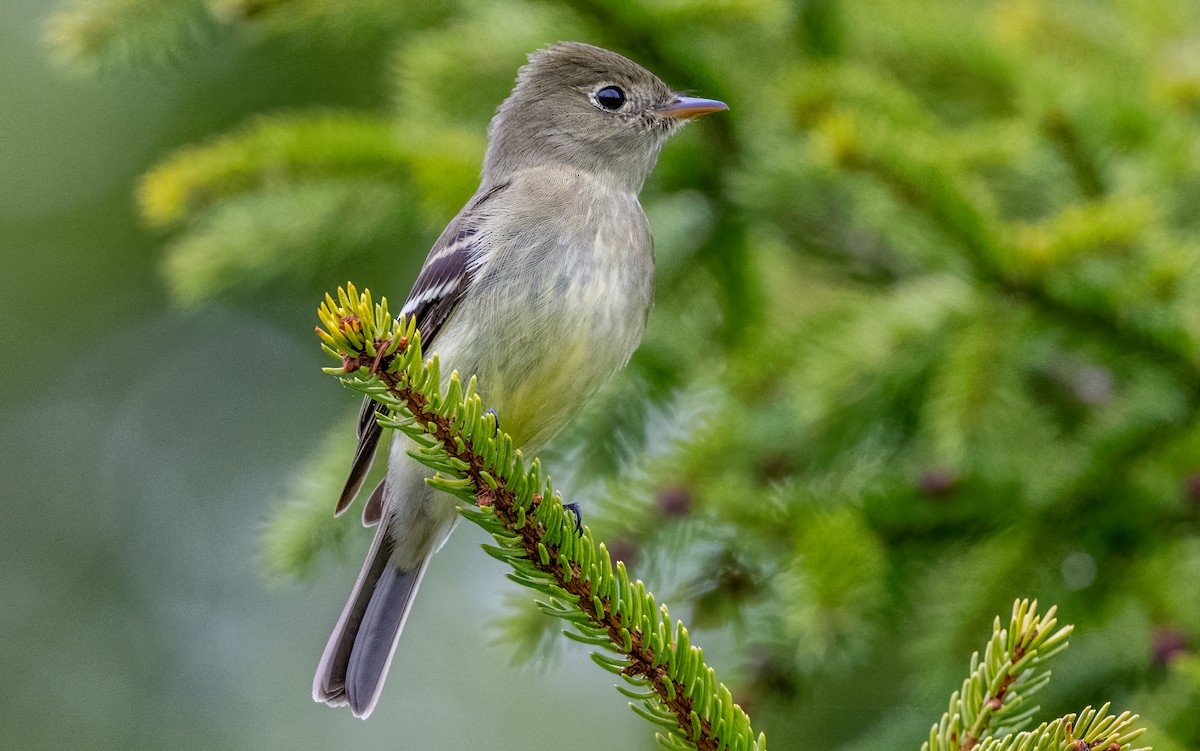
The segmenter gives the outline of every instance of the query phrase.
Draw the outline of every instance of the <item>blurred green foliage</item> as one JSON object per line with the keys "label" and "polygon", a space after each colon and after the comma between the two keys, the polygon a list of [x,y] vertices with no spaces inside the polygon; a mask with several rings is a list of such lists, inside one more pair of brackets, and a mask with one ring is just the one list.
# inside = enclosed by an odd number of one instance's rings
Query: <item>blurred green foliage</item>
{"label": "blurred green foliage", "polygon": [[[280,109],[170,155],[143,178],[138,194],[146,223],[166,229],[164,270],[178,298],[192,304],[269,299],[307,305],[346,268],[378,292],[401,297],[432,240],[474,188],[489,118],[527,52],[563,38],[593,42],[630,55],[676,86],[728,101],[731,111],[691,126],[667,148],[643,196],[658,241],[658,305],[632,366],[557,445],[547,465],[585,506],[589,522],[674,609],[686,604],[726,649],[737,695],[778,748],[835,719],[830,749],[913,748],[952,687],[982,623],[1016,596],[1038,596],[1078,626],[1075,645],[1044,697],[1052,716],[1101,698],[1142,710],[1152,729],[1144,740],[1162,751],[1199,747],[1200,580],[1200,16],[1191,0],[1015,0],[1011,2],[776,0],[387,3],[320,0],[103,0],[72,5],[50,21],[52,47],[75,68],[112,71],[166,61],[182,67],[207,38],[285,39],[304,45],[386,44],[392,51],[375,111]],[[276,520],[271,559],[280,570],[303,571],[342,535],[303,532],[296,519],[323,529],[332,495],[299,491]],[[505,622],[514,636],[536,642],[548,618],[518,615]]]}

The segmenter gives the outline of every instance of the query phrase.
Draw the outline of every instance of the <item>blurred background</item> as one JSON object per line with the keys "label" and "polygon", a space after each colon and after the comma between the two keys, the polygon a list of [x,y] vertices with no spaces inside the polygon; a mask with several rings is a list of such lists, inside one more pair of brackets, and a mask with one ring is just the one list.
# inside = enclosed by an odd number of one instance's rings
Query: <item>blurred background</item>
{"label": "blurred background", "polygon": [[658,300],[644,344],[627,370],[547,454],[551,475],[610,548],[678,614],[775,749],[916,750],[1013,597],[1038,597],[1078,629],[1039,700],[1046,720],[1103,700],[1142,713],[1158,751],[1200,747],[1200,17],[1192,0],[1018,0],[999,2],[805,0],[400,2],[377,0],[6,0],[0,4],[0,241],[7,319],[1,333],[0,711],[7,748],[651,749],[654,736],[586,657],[478,547],[483,535],[464,524],[430,569],[376,713],[366,724],[310,701],[311,674],[368,545],[355,516],[330,516],[352,448],[357,399],[328,376],[312,328],[321,294],[348,280],[400,302],[435,236],[475,188],[488,122],[527,52],[561,39],[589,41],[629,55],[675,86],[729,102],[731,110],[690,126],[668,146],[642,197],[658,241]]}

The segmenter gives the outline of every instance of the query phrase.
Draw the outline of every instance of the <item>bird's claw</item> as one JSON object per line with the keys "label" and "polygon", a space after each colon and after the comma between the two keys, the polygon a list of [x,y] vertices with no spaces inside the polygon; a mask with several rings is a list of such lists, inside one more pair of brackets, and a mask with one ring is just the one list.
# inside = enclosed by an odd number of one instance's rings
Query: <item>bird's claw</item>
{"label": "bird's claw", "polygon": [[580,507],[578,503],[573,502],[571,503],[563,504],[563,509],[569,511],[573,514],[576,525],[576,534],[582,538],[583,533],[582,516]]}
{"label": "bird's claw", "polygon": [[494,418],[495,424],[495,431],[498,435],[500,431],[500,423],[497,411],[493,408],[489,408],[484,412],[484,416],[490,414]]}

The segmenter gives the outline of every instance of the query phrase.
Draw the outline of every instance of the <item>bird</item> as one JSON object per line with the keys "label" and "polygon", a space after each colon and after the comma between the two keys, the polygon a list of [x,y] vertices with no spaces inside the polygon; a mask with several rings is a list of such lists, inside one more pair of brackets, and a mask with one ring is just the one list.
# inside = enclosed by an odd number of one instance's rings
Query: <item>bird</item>
{"label": "bird", "polygon": [[[491,121],[479,188],[436,240],[400,313],[415,321],[426,351],[437,353],[443,373],[475,374],[483,402],[496,410],[501,427],[527,456],[548,442],[630,358],[640,341],[653,302],[654,266],[651,229],[638,196],[667,139],[689,119],[728,108],[720,101],[683,96],[646,69],[618,53],[580,42],[561,42],[531,53],[517,72],[516,84]],[[454,501],[425,484],[432,472],[407,455],[406,438],[393,440],[384,477],[365,502],[363,524],[378,527],[366,560],[319,663],[312,687],[315,702],[348,707],[356,717],[367,718],[376,706],[403,627],[432,556],[445,542],[459,517]],[[381,433],[378,405],[367,398],[359,412],[357,449],[334,515],[342,514],[354,501],[373,462]]]}

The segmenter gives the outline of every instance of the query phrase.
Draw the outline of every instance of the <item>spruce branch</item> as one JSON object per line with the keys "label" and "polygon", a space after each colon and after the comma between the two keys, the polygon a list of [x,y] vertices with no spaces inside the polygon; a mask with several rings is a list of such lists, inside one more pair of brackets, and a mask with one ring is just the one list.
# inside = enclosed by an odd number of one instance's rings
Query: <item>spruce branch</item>
{"label": "spruce branch", "polygon": [[412,191],[399,182],[376,179],[351,179],[301,182],[256,190],[225,200],[205,211],[166,247],[163,270],[173,294],[182,303],[192,305],[235,289],[251,289],[278,279],[303,279],[336,259],[368,255],[410,229],[417,220]]}
{"label": "spruce branch", "polygon": [[923,751],[970,751],[991,734],[991,726],[996,723],[1003,729],[1016,729],[1030,720],[1037,707],[1027,708],[1019,713],[1015,712],[1026,698],[1047,683],[1051,674],[1042,665],[1066,647],[1072,627],[1068,625],[1056,630],[1055,607],[1050,608],[1044,616],[1037,613],[1037,601],[1019,600],[1014,605],[1008,627],[1004,628],[999,617],[995,619],[992,636],[986,646],[981,661],[979,651],[972,654],[970,675],[964,680],[961,690],[952,694],[949,707],[939,723],[933,726],[929,741],[923,745]]}
{"label": "spruce branch", "polygon": [[262,554],[268,575],[278,580],[303,579],[313,572],[322,553],[339,548],[352,532],[348,525],[325,523],[329,517],[328,499],[337,496],[342,487],[341,471],[352,461],[352,447],[346,445],[345,436],[351,426],[338,423],[322,440],[305,466],[293,476],[284,495],[288,500],[277,508],[264,528]]}
{"label": "spruce branch", "polygon": [[970,673],[959,690],[952,694],[948,708],[938,723],[932,726],[929,739],[922,746],[922,751],[1131,751],[1131,743],[1144,733],[1145,728],[1134,728],[1139,716],[1126,712],[1116,717],[1107,714],[1108,703],[1097,710],[1087,708],[1078,715],[1072,714],[1041,725],[1033,731],[1015,732],[1030,722],[1038,707],[1025,706],[1026,699],[1049,683],[1050,673],[1045,664],[1053,657],[1066,649],[1073,626],[1067,625],[1057,628],[1056,607],[1052,607],[1043,615],[1038,612],[1037,601],[1022,599],[1015,602],[1006,628],[998,616],[981,659],[979,652],[972,654]]}
{"label": "spruce branch", "polygon": [[1078,189],[1083,196],[1089,199],[1096,199],[1108,193],[1105,177],[1094,155],[1090,153],[1079,132],[1077,124],[1072,122],[1066,112],[1059,108],[1055,108],[1045,114],[1042,127],[1049,140],[1054,144],[1073,173]]}
{"label": "spruce branch", "polygon": [[941,233],[960,247],[976,281],[1017,297],[1049,317],[1076,331],[1092,332],[1098,329],[1119,346],[1155,362],[1177,378],[1190,400],[1200,399],[1200,358],[1188,342],[1146,327],[1110,303],[1083,304],[1050,285],[1042,276],[1030,274],[1012,263],[1013,251],[1003,238],[1000,222],[976,200],[959,171],[909,153],[904,139],[881,128],[868,128],[849,112],[828,116],[819,129],[831,162],[838,168],[871,176],[887,188],[898,202],[926,216]]}
{"label": "spruce branch", "polygon": [[151,66],[161,66],[175,61],[212,33],[213,21],[203,0],[74,0],[48,16],[45,29],[45,39],[52,52],[64,66],[77,72],[89,74]]}
{"label": "spruce branch", "polygon": [[666,604],[659,605],[640,580],[630,581],[623,562],[614,564],[603,543],[597,544],[588,528],[578,530],[538,459],[528,461],[486,411],[472,379],[464,386],[456,373],[450,375],[444,388],[436,355],[425,361],[415,322],[393,319],[384,298],[376,305],[369,292],[347,285],[320,305],[318,334],[325,350],[342,361],[340,366],[324,369],[389,408],[390,415],[379,424],[401,431],[417,444],[409,454],[438,473],[426,482],[464,502],[461,513],[493,536],[497,546],[483,546],[488,554],[512,566],[509,578],[546,596],[539,609],[570,622],[564,635],[599,649],[591,655],[596,664],[626,680],[630,687],[618,687],[636,713],[662,728],[656,737],[669,749],[765,749],[765,734],[754,735],[749,718],[692,643],[682,620],[672,623]]}
{"label": "spruce branch", "polygon": [[371,114],[320,111],[256,117],[242,126],[202,144],[181,148],[143,175],[138,188],[139,207],[144,220],[152,226],[166,227],[195,217],[197,213],[225,199],[257,189],[321,178],[393,178],[406,173],[405,153],[394,137],[394,123]]}
{"label": "spruce branch", "polygon": [[[1045,276],[1013,265],[1014,249],[1004,239],[999,220],[971,199],[963,174],[909,154],[904,140],[886,132],[874,132],[845,112],[828,117],[820,128],[832,162],[841,169],[870,176],[887,187],[899,202],[925,215],[944,235],[961,247],[969,267],[979,284],[1015,297],[1060,326],[1095,337],[1101,331],[1105,341],[1142,358],[1171,375],[1184,401],[1183,407],[1123,436],[1117,445],[1109,447],[1066,494],[1074,502],[1060,505],[1071,509],[1109,482],[1111,466],[1128,466],[1159,449],[1191,424],[1186,418],[1200,408],[1200,356],[1178,322],[1164,330],[1159,323],[1148,324],[1112,301],[1083,303],[1046,280]],[[1111,239],[1111,234],[1092,228],[1092,240]],[[1118,220],[1110,215],[1105,222]]]}

